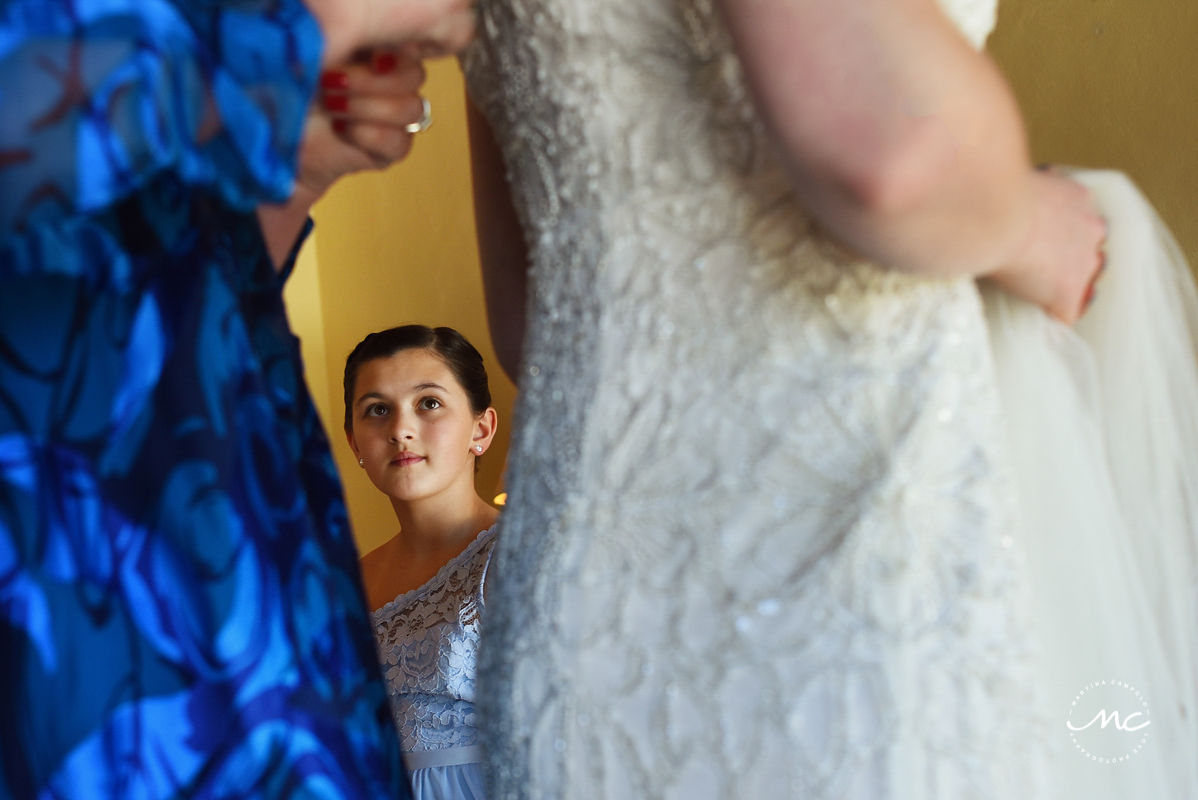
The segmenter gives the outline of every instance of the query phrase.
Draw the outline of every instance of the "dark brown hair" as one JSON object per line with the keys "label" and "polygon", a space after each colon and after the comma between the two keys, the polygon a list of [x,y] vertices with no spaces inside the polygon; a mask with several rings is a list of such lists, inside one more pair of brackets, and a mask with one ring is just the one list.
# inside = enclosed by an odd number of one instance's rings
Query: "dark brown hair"
{"label": "dark brown hair", "polygon": [[427,349],[444,361],[466,393],[474,414],[480,414],[492,404],[488,380],[482,357],[474,346],[455,329],[445,326],[433,328],[422,325],[405,325],[369,334],[353,349],[347,358],[343,378],[344,404],[345,408],[344,425],[347,431],[352,429],[353,394],[359,369],[366,362],[391,356],[406,349]]}

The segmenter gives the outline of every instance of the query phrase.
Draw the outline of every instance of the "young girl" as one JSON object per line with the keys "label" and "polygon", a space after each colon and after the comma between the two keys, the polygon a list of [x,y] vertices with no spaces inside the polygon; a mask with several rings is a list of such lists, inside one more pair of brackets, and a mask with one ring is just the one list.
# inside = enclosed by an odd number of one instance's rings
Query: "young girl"
{"label": "young girl", "polygon": [[345,427],[348,443],[374,485],[390,498],[401,530],[362,559],[362,570],[391,707],[417,800],[485,797],[474,710],[476,658],[485,577],[495,539],[497,511],[479,496],[474,486],[475,462],[491,445],[496,427],[485,368],[477,350],[453,328],[409,325],[370,334],[348,355],[344,375]]}

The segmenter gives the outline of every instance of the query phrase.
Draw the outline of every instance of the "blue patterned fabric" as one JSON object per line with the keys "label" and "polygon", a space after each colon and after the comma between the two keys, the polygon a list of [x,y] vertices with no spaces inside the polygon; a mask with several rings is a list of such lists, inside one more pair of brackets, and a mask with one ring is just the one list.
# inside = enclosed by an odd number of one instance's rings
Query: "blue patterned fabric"
{"label": "blue patterned fabric", "polygon": [[271,267],[252,206],[288,193],[305,108],[315,83],[322,45],[316,24],[296,0],[0,0],[0,798],[385,798],[408,796],[359,580],[355,550],[329,449],[302,378],[299,350],[285,319],[280,277]]}

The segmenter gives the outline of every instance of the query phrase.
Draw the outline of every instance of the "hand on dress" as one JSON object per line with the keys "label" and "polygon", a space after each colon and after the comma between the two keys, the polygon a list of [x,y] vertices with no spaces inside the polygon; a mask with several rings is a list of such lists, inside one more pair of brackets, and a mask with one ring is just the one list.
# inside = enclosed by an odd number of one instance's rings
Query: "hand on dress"
{"label": "hand on dress", "polygon": [[1106,224],[1086,189],[1060,172],[1051,169],[1037,172],[1033,178],[1033,219],[1031,232],[1019,255],[1008,265],[987,276],[1009,291],[1041,306],[1050,314],[1071,325],[1080,318],[1092,298],[1094,283],[1105,265],[1104,245],[1107,231]]}
{"label": "hand on dress", "polygon": [[405,48],[412,55],[428,58],[457,53],[465,47],[473,37],[476,23],[475,0],[305,0],[310,10],[317,19],[325,36],[326,46],[323,63],[327,66],[348,60],[355,52],[383,47]]}

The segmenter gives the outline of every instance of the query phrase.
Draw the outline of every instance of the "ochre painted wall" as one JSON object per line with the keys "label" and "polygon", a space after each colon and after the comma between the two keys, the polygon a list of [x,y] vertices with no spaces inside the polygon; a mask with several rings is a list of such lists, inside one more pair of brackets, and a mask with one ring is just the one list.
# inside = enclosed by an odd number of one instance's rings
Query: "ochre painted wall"
{"label": "ochre painted wall", "polygon": [[[383,542],[396,528],[388,501],[371,486],[350,455],[342,433],[341,373],[346,353],[369,331],[408,321],[457,327],[480,348],[488,364],[500,419],[500,438],[484,462],[477,483],[485,497],[494,491],[506,451],[514,390],[496,365],[486,329],[474,236],[461,78],[454,62],[431,64],[427,92],[433,103],[435,126],[418,136],[413,156],[383,174],[354,176],[338,186],[313,212],[319,226],[288,292],[294,325],[303,342],[310,383],[327,426],[345,483],[356,536],[363,553]],[[990,49],[1011,80],[1026,114],[1036,160],[1087,166],[1117,167],[1131,174],[1174,229],[1192,264],[1198,264],[1198,217],[1193,213],[1198,167],[1198,0],[1006,0]]]}
{"label": "ochre painted wall", "polygon": [[1198,264],[1198,218],[1194,202],[1198,191],[1198,0],[1004,0],[990,49],[1014,87],[1026,119],[1036,161],[1117,168],[1131,175],[1175,233],[1192,267]]}
{"label": "ochre painted wall", "polygon": [[322,421],[331,419],[329,385],[327,371],[328,361],[324,335],[323,308],[323,299],[320,292],[318,264],[315,247],[310,243],[301,250],[295,267],[285,286],[284,296],[292,328],[300,338],[307,382]]}

